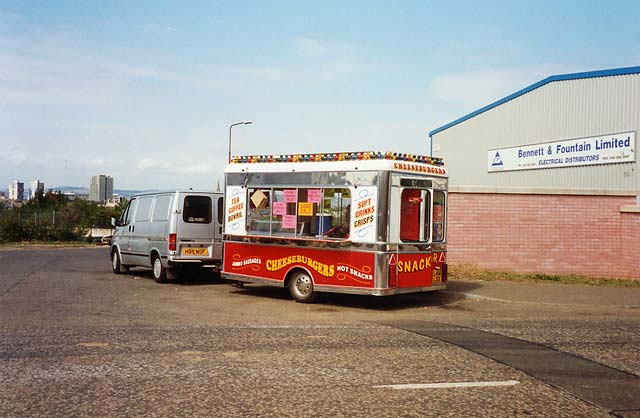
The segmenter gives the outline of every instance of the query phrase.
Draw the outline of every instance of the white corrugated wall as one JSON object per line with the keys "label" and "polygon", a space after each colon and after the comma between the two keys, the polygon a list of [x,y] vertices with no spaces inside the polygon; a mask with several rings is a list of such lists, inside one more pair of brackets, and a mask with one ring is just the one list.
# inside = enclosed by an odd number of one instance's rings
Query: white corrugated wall
{"label": "white corrugated wall", "polygon": [[438,151],[434,155],[444,157],[452,186],[509,187],[519,188],[620,190],[640,193],[640,176],[636,149],[636,162],[600,165],[488,173],[487,168],[487,151],[493,149],[632,131],[636,131],[636,147],[640,141],[640,74],[629,74],[551,82],[501,105],[433,135],[433,144]]}

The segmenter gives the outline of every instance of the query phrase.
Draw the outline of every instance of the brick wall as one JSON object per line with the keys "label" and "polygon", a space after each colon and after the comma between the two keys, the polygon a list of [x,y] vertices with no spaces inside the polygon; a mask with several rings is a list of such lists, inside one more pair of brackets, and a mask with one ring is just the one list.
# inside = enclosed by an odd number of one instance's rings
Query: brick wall
{"label": "brick wall", "polygon": [[599,196],[470,193],[450,192],[449,197],[448,220],[448,260],[451,264],[468,263],[495,270],[555,274],[576,274],[598,277],[640,278],[640,213],[620,213],[620,206],[635,204],[635,198],[626,196]]}
{"label": "brick wall", "polygon": [[630,273],[631,278],[632,277],[640,278],[640,213],[621,213],[621,227],[622,231],[621,238],[621,251],[624,256],[623,262],[625,262],[626,268]]}

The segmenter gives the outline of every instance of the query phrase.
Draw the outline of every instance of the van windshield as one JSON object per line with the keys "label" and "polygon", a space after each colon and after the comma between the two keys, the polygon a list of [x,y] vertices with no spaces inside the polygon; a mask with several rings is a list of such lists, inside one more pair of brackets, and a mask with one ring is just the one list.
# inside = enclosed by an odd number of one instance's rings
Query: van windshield
{"label": "van windshield", "polygon": [[206,224],[211,223],[212,213],[212,202],[210,197],[206,196],[186,196],[184,201],[183,220],[187,223],[199,223]]}

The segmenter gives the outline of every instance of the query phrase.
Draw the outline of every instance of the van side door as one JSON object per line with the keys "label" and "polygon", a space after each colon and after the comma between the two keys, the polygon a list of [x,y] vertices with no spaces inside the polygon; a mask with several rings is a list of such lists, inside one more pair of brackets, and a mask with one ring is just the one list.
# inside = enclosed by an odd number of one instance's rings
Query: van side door
{"label": "van side door", "polygon": [[151,266],[149,254],[149,245],[150,221],[151,211],[155,197],[153,196],[143,196],[138,199],[137,208],[131,226],[131,238],[130,251],[135,260],[135,264],[145,266]]}
{"label": "van side door", "polygon": [[116,232],[115,243],[117,243],[120,249],[122,264],[132,264],[131,249],[132,225],[133,218],[138,204],[138,199],[134,197],[128,203],[127,207],[123,213],[120,224]]}
{"label": "van side door", "polygon": [[214,209],[215,228],[214,233],[214,243],[213,260],[222,260],[222,234],[224,218],[224,196],[220,195],[215,195],[214,200],[215,200]]}

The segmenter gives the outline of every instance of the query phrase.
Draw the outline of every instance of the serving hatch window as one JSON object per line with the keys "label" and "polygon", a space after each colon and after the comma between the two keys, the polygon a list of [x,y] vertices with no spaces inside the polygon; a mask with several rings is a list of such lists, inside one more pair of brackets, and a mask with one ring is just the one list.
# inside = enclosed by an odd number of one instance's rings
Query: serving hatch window
{"label": "serving hatch window", "polygon": [[272,198],[271,199],[272,191],[269,189],[248,189],[249,203],[248,214],[247,218],[248,222],[247,230],[255,234],[264,235],[269,235],[272,229],[271,220],[271,212],[272,208],[271,204]]}
{"label": "serving hatch window", "polygon": [[247,220],[247,230],[250,234],[282,236],[347,238],[349,234],[349,216],[351,196],[349,188],[305,188],[286,187],[282,188],[264,188],[248,189],[249,204]]}

